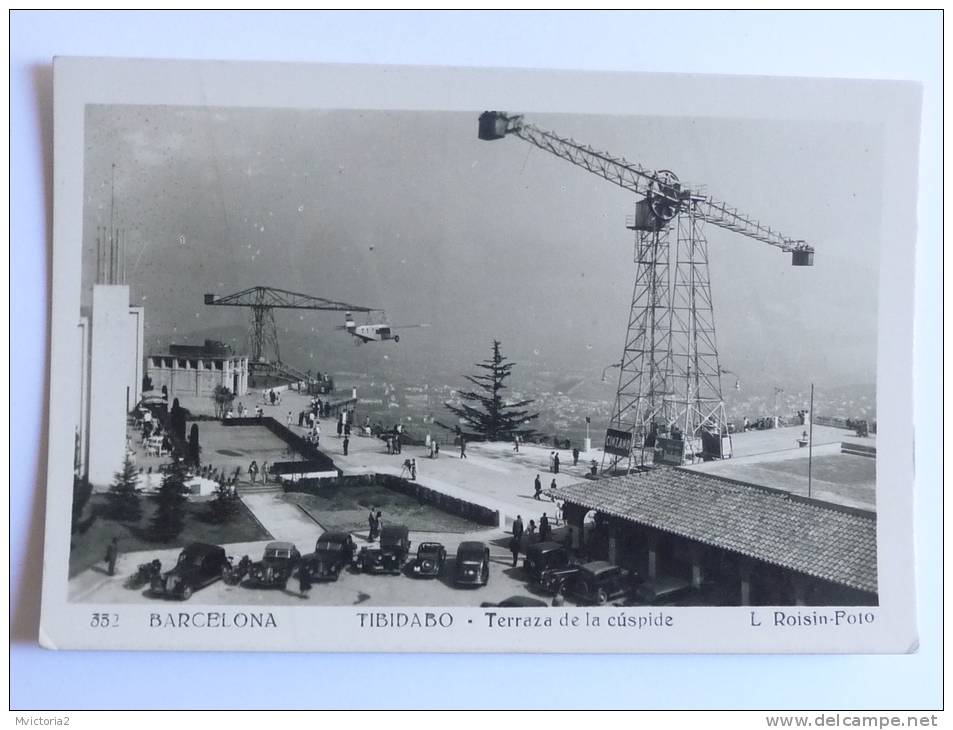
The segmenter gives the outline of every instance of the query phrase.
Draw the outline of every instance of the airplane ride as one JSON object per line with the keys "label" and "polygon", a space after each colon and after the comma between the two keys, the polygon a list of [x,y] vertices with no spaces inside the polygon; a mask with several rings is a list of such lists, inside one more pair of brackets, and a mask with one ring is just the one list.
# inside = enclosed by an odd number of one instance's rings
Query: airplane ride
{"label": "airplane ride", "polygon": [[347,312],[345,324],[337,329],[345,330],[356,339],[356,343],[373,342],[392,340],[396,343],[400,341],[400,335],[393,330],[400,329],[429,327],[429,324],[418,324],[394,326],[386,322],[386,315],[382,317],[383,322],[377,323],[356,324],[351,312]]}

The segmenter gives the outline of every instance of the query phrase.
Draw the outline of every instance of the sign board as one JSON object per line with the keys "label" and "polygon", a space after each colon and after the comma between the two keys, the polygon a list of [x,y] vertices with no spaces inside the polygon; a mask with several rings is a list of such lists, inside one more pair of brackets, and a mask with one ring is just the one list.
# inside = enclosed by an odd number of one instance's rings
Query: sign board
{"label": "sign board", "polygon": [[679,439],[661,438],[656,439],[655,463],[668,465],[679,466],[683,464],[684,460],[684,441]]}
{"label": "sign board", "polygon": [[604,449],[606,453],[618,456],[626,457],[630,456],[632,436],[630,432],[613,429],[607,429]]}

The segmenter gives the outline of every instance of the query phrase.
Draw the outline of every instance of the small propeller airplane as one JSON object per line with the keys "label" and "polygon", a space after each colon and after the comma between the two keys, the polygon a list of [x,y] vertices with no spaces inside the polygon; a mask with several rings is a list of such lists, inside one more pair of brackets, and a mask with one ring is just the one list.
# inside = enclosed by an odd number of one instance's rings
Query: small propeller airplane
{"label": "small propeller airplane", "polygon": [[346,331],[356,339],[356,344],[361,344],[365,342],[375,342],[392,340],[396,343],[400,341],[400,335],[393,331],[398,329],[430,327],[430,324],[418,324],[394,326],[386,322],[386,316],[382,311],[382,321],[378,323],[369,323],[357,325],[351,312],[347,312],[345,324],[336,328]]}

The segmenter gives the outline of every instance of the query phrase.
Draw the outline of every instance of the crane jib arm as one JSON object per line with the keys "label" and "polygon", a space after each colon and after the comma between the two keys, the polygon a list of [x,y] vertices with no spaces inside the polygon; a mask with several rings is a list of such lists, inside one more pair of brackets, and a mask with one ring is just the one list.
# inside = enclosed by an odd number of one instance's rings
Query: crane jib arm
{"label": "crane jib arm", "polygon": [[514,135],[562,159],[566,160],[642,197],[663,202],[663,207],[653,206],[656,210],[667,209],[673,213],[690,212],[709,223],[792,253],[792,264],[796,266],[813,266],[814,248],[804,241],[788,237],[755,219],[720,201],[683,187],[671,172],[652,170],[547,131],[525,122],[522,116],[493,111],[487,111],[480,115],[478,137],[483,140],[497,140],[509,135]]}
{"label": "crane jib arm", "polygon": [[205,305],[318,310],[337,311],[375,312],[377,309],[312,296],[275,288],[258,286],[232,294],[219,297],[214,294],[207,293],[203,296]]}

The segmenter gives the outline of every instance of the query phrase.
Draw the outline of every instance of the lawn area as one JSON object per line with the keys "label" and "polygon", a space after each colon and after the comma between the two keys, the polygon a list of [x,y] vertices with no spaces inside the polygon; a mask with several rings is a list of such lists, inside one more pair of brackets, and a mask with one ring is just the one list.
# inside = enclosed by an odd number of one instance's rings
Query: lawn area
{"label": "lawn area", "polygon": [[352,484],[348,485],[329,485],[321,488],[321,495],[291,492],[284,494],[285,501],[299,505],[308,512],[327,530],[337,530],[363,532],[368,529],[367,517],[370,509],[381,510],[384,524],[402,524],[412,531],[460,533],[482,530],[487,528],[476,522],[444,512],[431,505],[376,484]]}
{"label": "lawn area", "polygon": [[160,543],[149,539],[148,530],[156,506],[150,497],[141,497],[142,519],[136,524],[115,521],[107,517],[107,496],[103,494],[93,494],[85,506],[76,530],[72,533],[68,576],[72,577],[103,561],[107,547],[113,537],[119,537],[119,551],[126,552],[166,549],[183,546],[192,542],[203,542],[219,545],[234,543],[270,540],[272,536],[255,520],[245,506],[240,501],[238,513],[231,521],[221,524],[207,520],[208,502],[187,502],[185,528],[171,543]]}

